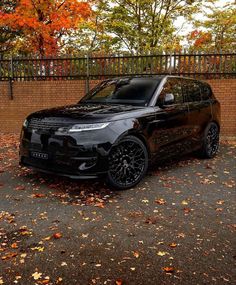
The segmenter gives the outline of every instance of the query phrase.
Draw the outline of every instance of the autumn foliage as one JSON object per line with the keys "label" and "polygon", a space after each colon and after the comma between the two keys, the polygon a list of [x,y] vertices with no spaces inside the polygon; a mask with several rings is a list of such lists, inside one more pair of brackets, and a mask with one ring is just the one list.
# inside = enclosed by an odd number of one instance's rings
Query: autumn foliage
{"label": "autumn foliage", "polygon": [[90,15],[91,11],[89,4],[86,2],[80,2],[76,0],[20,0],[14,10],[9,13],[0,12],[0,27],[7,26],[14,30],[21,30],[25,36],[18,44],[22,45],[24,50],[26,50],[35,54],[46,55],[56,54],[59,48],[63,43],[63,36],[69,35],[71,31],[77,29],[82,22],[86,21]]}
{"label": "autumn foliage", "polygon": [[188,36],[188,40],[191,46],[194,47],[194,50],[203,49],[201,48],[206,48],[207,45],[212,42],[212,36],[210,32],[207,32],[199,30],[193,30]]}

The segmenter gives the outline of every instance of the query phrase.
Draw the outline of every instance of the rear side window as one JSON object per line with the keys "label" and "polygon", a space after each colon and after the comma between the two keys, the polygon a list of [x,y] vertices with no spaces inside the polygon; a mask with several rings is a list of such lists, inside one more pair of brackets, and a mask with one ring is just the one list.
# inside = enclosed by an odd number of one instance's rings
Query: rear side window
{"label": "rear side window", "polygon": [[199,82],[192,80],[185,80],[184,78],[183,83],[183,93],[185,100],[185,102],[192,102],[201,101],[201,93],[200,82]]}
{"label": "rear side window", "polygon": [[211,88],[208,84],[202,83],[201,86],[201,94],[202,100],[207,100],[211,98],[212,96],[212,92]]}

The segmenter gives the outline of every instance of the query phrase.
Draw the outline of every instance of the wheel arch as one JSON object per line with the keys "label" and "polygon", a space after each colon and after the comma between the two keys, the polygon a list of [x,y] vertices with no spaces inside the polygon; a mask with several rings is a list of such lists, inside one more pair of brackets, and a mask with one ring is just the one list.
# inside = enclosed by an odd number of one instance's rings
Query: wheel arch
{"label": "wheel arch", "polygon": [[220,132],[221,128],[220,124],[217,120],[213,120],[210,122],[208,123],[215,123],[218,127]]}
{"label": "wheel arch", "polygon": [[208,121],[205,125],[203,129],[203,134],[204,136],[205,131],[210,124],[213,123],[217,125],[219,129],[219,133],[221,128],[220,125],[220,124],[217,120],[213,119],[213,120]]}
{"label": "wheel arch", "polygon": [[144,145],[146,149],[148,154],[148,158],[150,158],[151,155],[150,148],[146,139],[144,135],[145,134],[143,134],[135,129],[131,129],[121,134],[117,139],[115,143],[117,143],[122,139],[123,139],[128,136],[133,136],[139,139]]}
{"label": "wheel arch", "polygon": [[203,125],[201,131],[201,136],[203,139],[206,130],[209,125],[209,124],[214,123],[218,126],[219,130],[219,133],[221,129],[220,124],[217,120],[213,119],[211,120],[210,120]]}

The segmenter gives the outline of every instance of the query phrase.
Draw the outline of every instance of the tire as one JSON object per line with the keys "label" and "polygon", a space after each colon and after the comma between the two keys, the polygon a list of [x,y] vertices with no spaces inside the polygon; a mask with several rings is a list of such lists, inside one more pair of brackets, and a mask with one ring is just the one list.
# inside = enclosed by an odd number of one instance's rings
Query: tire
{"label": "tire", "polygon": [[212,122],[210,123],[209,123],[204,132],[203,143],[201,150],[200,148],[200,153],[201,157],[206,158],[212,158],[217,154],[219,146],[219,128],[217,124],[213,122]]}
{"label": "tire", "polygon": [[109,154],[109,170],[107,176],[107,184],[112,188],[118,190],[123,190],[128,189],[133,187],[139,183],[146,173],[148,166],[148,153],[146,148],[142,141],[136,137],[132,136],[127,136],[119,141],[116,145],[113,146]]}

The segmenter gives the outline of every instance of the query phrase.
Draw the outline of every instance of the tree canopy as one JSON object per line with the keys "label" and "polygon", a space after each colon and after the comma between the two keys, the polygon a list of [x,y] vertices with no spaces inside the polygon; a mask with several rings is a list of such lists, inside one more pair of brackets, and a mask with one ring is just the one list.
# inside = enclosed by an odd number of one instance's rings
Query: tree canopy
{"label": "tree canopy", "polygon": [[77,44],[84,46],[85,42],[80,38],[86,34],[90,36],[86,37],[89,50],[118,51],[127,51],[134,54],[155,52],[165,50],[176,50],[180,49],[180,37],[174,26],[174,21],[180,16],[186,15],[186,18],[199,10],[201,0],[117,0],[99,0],[93,6],[93,16],[90,20],[90,25],[84,26],[82,25],[79,31],[80,35],[77,39]]}
{"label": "tree canopy", "polygon": [[191,14],[195,12],[200,2],[201,1],[194,1],[156,0],[113,0],[114,6],[107,9],[107,17],[106,28],[109,33],[113,34],[116,40],[122,42],[125,47],[131,52],[136,53],[159,51],[169,49],[174,50],[179,48],[180,39],[177,34],[174,25],[174,20],[176,20],[178,16]]}
{"label": "tree canopy", "polygon": [[[0,33],[1,53],[31,54],[40,56],[66,53],[73,54],[84,52],[110,53],[125,52],[134,54],[151,53],[166,51],[181,51],[183,42],[187,44],[187,48],[191,51],[206,51],[215,50],[222,51],[235,49],[236,8],[232,2],[220,8],[216,6],[217,0],[88,0],[3,0],[0,3]],[[181,18],[194,28],[190,31],[179,31],[176,24]]]}
{"label": "tree canopy", "polygon": [[[14,42],[18,35],[19,37],[20,33],[20,30],[13,30],[5,23],[4,25],[0,25],[0,54],[2,55],[13,49],[14,49]],[[0,2],[0,9],[1,13],[8,14],[14,12],[16,7],[16,0],[10,0],[12,1],[7,0],[3,0],[1,1]]]}
{"label": "tree canopy", "polygon": [[11,10],[6,11],[6,5],[11,1],[3,1],[6,3],[1,7],[0,18],[0,28],[8,28],[12,31],[22,31],[22,37],[14,44],[18,45],[20,50],[27,51],[36,54],[44,55],[56,53],[63,42],[63,36],[69,35],[72,30],[77,28],[79,24],[88,18],[91,12],[88,3],[83,2],[79,2],[76,0],[52,0],[48,1],[44,0],[19,0]]}
{"label": "tree canopy", "polygon": [[236,40],[235,36],[236,30],[236,12],[235,5],[226,5],[221,8],[214,6],[214,1],[209,1],[208,5],[205,6],[205,12],[203,12],[204,19],[200,20],[195,20],[194,25],[196,29],[189,34],[188,38],[191,50],[221,51],[230,51],[235,50],[236,46]]}

